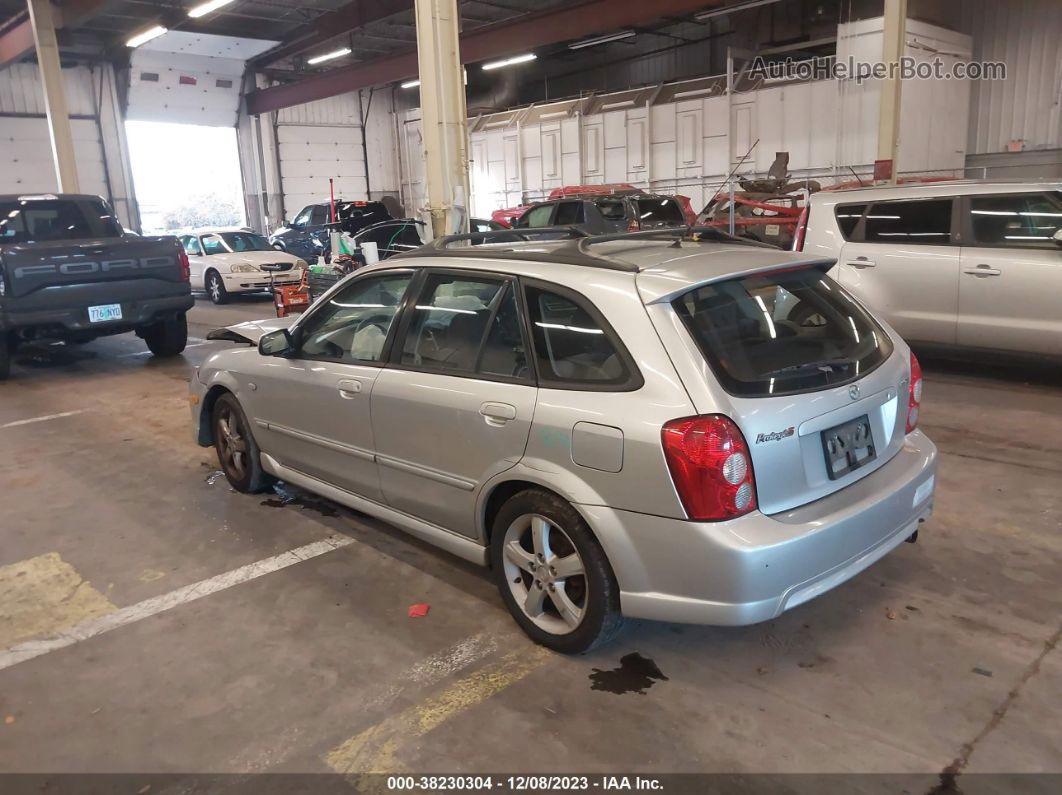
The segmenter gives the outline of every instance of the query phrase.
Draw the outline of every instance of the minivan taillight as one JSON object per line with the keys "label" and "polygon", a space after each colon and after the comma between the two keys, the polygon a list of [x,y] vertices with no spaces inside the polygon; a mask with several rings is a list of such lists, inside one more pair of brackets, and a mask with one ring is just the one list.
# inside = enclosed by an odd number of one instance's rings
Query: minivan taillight
{"label": "minivan taillight", "polygon": [[798,218],[792,246],[792,251],[802,251],[803,249],[810,211],[810,205],[805,205]]}
{"label": "minivan taillight", "polygon": [[190,263],[188,255],[183,249],[184,248],[178,250],[178,263],[180,276],[182,280],[187,282],[190,281]]}
{"label": "minivan taillight", "polygon": [[672,420],[662,427],[662,443],[666,461],[674,484],[689,518],[696,520],[728,520],[748,513],[757,507],[754,480],[749,450],[741,431],[731,419],[718,413]]}
{"label": "minivan taillight", "polygon": [[911,351],[910,358],[909,398],[906,421],[906,434],[916,429],[919,416],[923,384],[922,383],[922,373],[920,365],[915,354]]}

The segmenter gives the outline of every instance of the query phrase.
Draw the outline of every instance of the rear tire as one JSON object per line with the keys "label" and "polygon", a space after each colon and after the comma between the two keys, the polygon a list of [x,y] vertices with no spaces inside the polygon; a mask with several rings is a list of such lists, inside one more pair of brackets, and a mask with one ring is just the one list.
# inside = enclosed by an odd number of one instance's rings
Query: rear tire
{"label": "rear tire", "polygon": [[142,330],[141,334],[150,351],[157,357],[170,357],[178,355],[185,349],[187,342],[187,321],[185,313],[180,313],[177,317],[158,322]]}
{"label": "rear tire", "polygon": [[222,471],[233,488],[243,493],[258,493],[269,489],[276,480],[261,468],[260,451],[250,429],[250,425],[237,399],[229,392],[218,398],[213,407],[211,417],[214,445]]}
{"label": "rear tire", "polygon": [[229,294],[225,286],[224,281],[216,271],[211,270],[207,274],[205,285],[206,291],[212,302],[217,305],[223,305],[229,303]]}
{"label": "rear tire", "polygon": [[533,641],[566,655],[582,653],[613,640],[622,628],[618,586],[604,551],[579,513],[568,503],[556,495],[539,489],[532,489],[517,494],[503,505],[493,523],[491,542],[492,568],[503,600],[518,624]]}

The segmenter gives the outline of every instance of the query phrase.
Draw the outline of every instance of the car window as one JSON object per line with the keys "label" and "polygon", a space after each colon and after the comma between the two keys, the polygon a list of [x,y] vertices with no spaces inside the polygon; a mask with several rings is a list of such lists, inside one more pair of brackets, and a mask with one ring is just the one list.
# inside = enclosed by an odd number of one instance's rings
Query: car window
{"label": "car window", "polygon": [[219,236],[212,234],[202,236],[201,238],[203,249],[205,255],[224,254],[228,252]]}
{"label": "car window", "polygon": [[590,385],[597,386],[614,386],[629,385],[632,379],[626,361],[614,339],[614,334],[589,307],[571,296],[529,285],[526,292],[536,359],[540,376],[543,380],[566,386]]}
{"label": "car window", "polygon": [[1052,238],[1062,226],[1062,194],[1028,193],[996,196],[970,196],[970,215],[974,244],[984,246],[1049,248],[1056,249],[1057,245]]}
{"label": "car window", "polygon": [[27,199],[0,202],[0,241],[7,243],[20,243],[122,237],[122,230],[105,205],[101,201],[62,199]]}
{"label": "car window", "polygon": [[234,252],[259,251],[269,251],[273,250],[267,239],[263,236],[248,232],[225,232],[220,235],[229,249]]}
{"label": "car window", "polygon": [[186,253],[191,256],[199,256],[202,254],[197,237],[193,236],[186,236],[181,239]]}
{"label": "car window", "polygon": [[677,200],[666,198],[638,198],[632,200],[638,215],[639,222],[644,225],[682,225],[686,222]]}
{"label": "car window", "polygon": [[562,226],[584,223],[584,215],[583,202],[579,201],[572,202],[563,202],[557,205],[557,210],[554,225]]}
{"label": "car window", "polygon": [[884,202],[874,202],[866,213],[864,242],[885,243],[902,243],[926,245],[949,245],[952,211],[952,199],[942,199]]}
{"label": "car window", "polygon": [[486,375],[522,379],[529,379],[530,373],[515,290],[510,284],[501,300],[480,356],[480,361],[477,371]]}
{"label": "car window", "polygon": [[310,220],[310,225],[321,225],[328,222],[329,212],[329,208],[324,205],[317,205],[312,208]]}
{"label": "car window", "polygon": [[487,279],[476,276],[458,276],[447,274],[432,274],[427,279],[416,303],[404,342],[401,361],[403,365],[428,369],[469,373],[475,370],[480,350],[491,319],[504,293],[506,282],[499,279]]}
{"label": "car window", "polygon": [[597,206],[603,217],[607,220],[613,221],[618,220],[624,220],[626,213],[626,209],[624,203],[618,200],[597,201]]}
{"label": "car window", "polygon": [[554,206],[553,204],[547,204],[534,207],[527,211],[524,216],[520,219],[520,226],[529,227],[545,227],[549,226]]}
{"label": "car window", "polygon": [[865,211],[867,206],[866,204],[848,204],[844,205],[837,205],[835,209],[835,216],[842,235],[843,239],[847,241],[852,240],[857,226]]}
{"label": "car window", "polygon": [[303,226],[309,224],[314,207],[312,206],[308,206],[301,211],[292,222],[292,226]]}
{"label": "car window", "polygon": [[835,282],[814,268],[795,271],[782,271],[710,284],[687,292],[672,303],[725,390],[739,396],[762,397],[827,388],[847,383],[869,372],[892,354],[892,343],[880,326]]}
{"label": "car window", "polygon": [[352,363],[380,361],[389,329],[411,279],[411,273],[402,272],[358,279],[333,294],[320,309],[316,309],[300,326],[301,355],[311,358],[323,358]]}

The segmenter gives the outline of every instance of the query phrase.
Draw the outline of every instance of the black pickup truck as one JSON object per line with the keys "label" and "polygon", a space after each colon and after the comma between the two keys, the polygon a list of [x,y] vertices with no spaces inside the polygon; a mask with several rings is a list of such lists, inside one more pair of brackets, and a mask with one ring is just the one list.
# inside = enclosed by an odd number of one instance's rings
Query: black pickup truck
{"label": "black pickup truck", "polygon": [[174,237],[141,237],[125,233],[106,203],[98,196],[63,194],[22,196],[0,195],[0,381],[8,376],[13,353],[21,342],[39,339],[81,343],[106,335],[135,332],[156,356],[175,356],[183,351],[187,341],[186,311],[193,306],[189,283],[189,259]]}

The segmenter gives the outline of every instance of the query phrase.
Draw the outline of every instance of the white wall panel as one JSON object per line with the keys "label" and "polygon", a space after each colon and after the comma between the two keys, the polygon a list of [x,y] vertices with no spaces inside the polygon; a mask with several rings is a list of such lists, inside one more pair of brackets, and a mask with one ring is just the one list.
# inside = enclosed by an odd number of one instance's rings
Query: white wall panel
{"label": "white wall panel", "polygon": [[[58,189],[47,122],[44,118],[0,118],[0,141],[4,155],[4,166],[0,171],[0,193],[54,192]],[[81,192],[108,197],[101,145],[95,120],[71,119],[71,128]]]}
{"label": "white wall panel", "polygon": [[160,122],[181,122],[210,126],[235,126],[240,96],[240,88],[244,67],[243,61],[234,59],[137,49],[131,59],[127,119]]}

